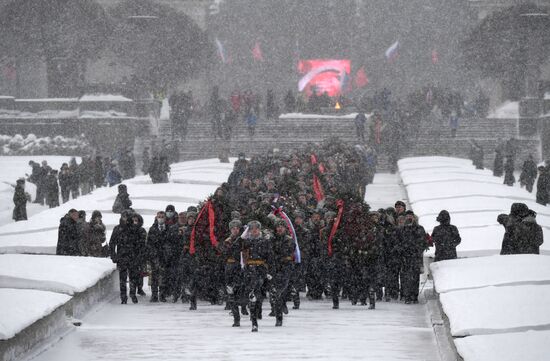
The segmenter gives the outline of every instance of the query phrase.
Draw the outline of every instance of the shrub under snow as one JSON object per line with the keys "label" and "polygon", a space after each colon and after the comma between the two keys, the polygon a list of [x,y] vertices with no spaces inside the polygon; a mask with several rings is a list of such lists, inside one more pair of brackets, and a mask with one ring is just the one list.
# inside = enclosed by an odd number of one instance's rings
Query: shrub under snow
{"label": "shrub under snow", "polygon": [[0,155],[79,155],[87,153],[89,148],[88,142],[82,138],[69,138],[58,135],[53,138],[49,137],[38,138],[37,136],[31,133],[24,137],[18,133],[14,136],[4,135],[0,135]]}

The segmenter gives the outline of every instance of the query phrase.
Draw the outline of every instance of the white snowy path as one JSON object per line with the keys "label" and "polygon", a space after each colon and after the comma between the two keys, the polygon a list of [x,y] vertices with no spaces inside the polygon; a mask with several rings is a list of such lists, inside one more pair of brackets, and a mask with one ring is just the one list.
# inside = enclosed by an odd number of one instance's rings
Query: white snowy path
{"label": "white snowy path", "polygon": [[383,208],[393,207],[397,200],[401,200],[408,204],[407,194],[398,174],[379,173],[374,176],[373,183],[367,186],[365,194],[365,200],[371,207],[373,211]]}
{"label": "white snowy path", "polygon": [[267,316],[269,304],[264,301],[264,319],[259,321],[259,333],[250,333],[250,321],[244,315],[239,329],[231,327],[232,318],[222,307],[199,302],[198,311],[188,311],[188,304],[150,304],[147,297],[141,297],[137,305],[120,305],[117,298],[97,309],[83,320],[83,324],[53,347],[33,360],[42,361],[140,360],[305,360],[439,360],[432,329],[428,324],[424,305],[407,305],[395,303],[378,302],[376,310],[368,310],[366,306],[354,306],[343,300],[340,310],[333,310],[329,301],[304,301],[300,310],[290,310],[282,328],[274,327],[275,319]]}
{"label": "white snowy path", "polygon": [[[353,306],[343,299],[340,310],[332,310],[330,301],[309,301],[302,299],[301,310],[292,310],[284,319],[284,327],[274,327],[275,320],[268,316],[269,304],[264,301],[264,319],[259,322],[259,331],[256,335],[250,332],[250,321],[243,315],[240,328],[231,328],[232,318],[222,307],[199,302],[198,311],[188,311],[188,304],[150,304],[147,297],[140,297],[137,305],[120,305],[116,295],[112,301],[101,305],[85,318],[82,325],[33,360],[44,361],[72,360],[77,361],[108,360],[262,360],[394,360],[435,361],[439,360],[436,343],[425,305],[407,305],[400,303],[377,302],[376,310],[368,310],[366,306]],[[376,176],[374,184],[368,187],[366,199],[374,209],[393,205],[396,199],[405,199],[405,194],[397,183],[398,175],[381,174]]]}

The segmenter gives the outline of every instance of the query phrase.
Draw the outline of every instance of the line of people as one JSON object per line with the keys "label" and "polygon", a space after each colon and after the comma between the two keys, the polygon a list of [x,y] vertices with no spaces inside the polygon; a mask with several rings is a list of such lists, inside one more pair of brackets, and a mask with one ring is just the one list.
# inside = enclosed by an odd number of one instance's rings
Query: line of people
{"label": "line of people", "polygon": [[130,150],[126,150],[121,153],[118,161],[98,156],[94,158],[90,157],[83,157],[79,164],[74,156],[68,163],[63,163],[59,171],[49,166],[46,159],[40,164],[33,161],[29,161],[32,171],[27,180],[36,185],[36,196],[33,202],[42,205],[46,204],[51,208],[56,207],[60,205],[60,195],[62,203],[66,203],[70,198],[75,199],[82,195],[88,194],[96,188],[107,186],[112,186],[121,183],[123,180],[135,177],[136,173],[135,159]]}
{"label": "line of people", "polygon": [[[357,167],[361,160],[353,148],[329,143],[318,149],[313,148],[284,157],[272,154],[247,160],[241,156],[228,180],[203,203],[178,214],[172,205],[157,213],[154,222],[146,232],[141,215],[129,210],[123,211],[109,243],[112,261],[117,263],[121,279],[121,303],[128,303],[127,276],[130,282],[129,298],[136,303],[142,273],[149,268],[152,295],[150,302],[189,301],[191,310],[197,309],[197,299],[207,300],[214,304],[224,304],[233,316],[233,326],[240,326],[241,314],[250,315],[253,331],[258,331],[258,320],[262,319],[263,302],[268,299],[277,327],[283,324],[283,315],[288,313],[287,302],[292,302],[293,309],[299,309],[301,291],[310,299],[331,298],[333,308],[338,309],[341,298],[348,298],[352,304],[368,304],[373,310],[377,300],[402,300],[406,303],[417,303],[424,250],[428,248],[429,238],[412,211],[407,211],[404,202],[396,202],[395,207],[372,212],[363,200],[365,184]],[[442,230],[434,231],[437,259],[455,258],[460,238],[447,213],[441,216]]]}

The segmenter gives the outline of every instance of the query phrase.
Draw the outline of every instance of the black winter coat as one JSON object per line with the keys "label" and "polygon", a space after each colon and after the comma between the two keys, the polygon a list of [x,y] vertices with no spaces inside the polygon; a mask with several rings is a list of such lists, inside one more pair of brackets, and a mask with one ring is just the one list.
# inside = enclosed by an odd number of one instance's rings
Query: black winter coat
{"label": "black winter coat", "polygon": [[518,254],[540,254],[539,249],[543,242],[543,234],[542,227],[537,224],[535,217],[531,216],[526,216],[521,221],[516,223],[514,234],[514,240],[516,244],[516,250]]}
{"label": "black winter coat", "polygon": [[146,231],[139,225],[129,224],[131,225],[121,224],[114,228],[109,244],[111,256],[111,259],[120,267],[140,267],[143,263],[145,249]]}
{"label": "black winter coat", "polygon": [[16,221],[27,220],[26,204],[28,200],[23,187],[18,185],[15,189],[13,200],[15,206],[13,212],[12,218]]}
{"label": "black winter coat", "polygon": [[151,262],[160,262],[163,264],[170,264],[179,258],[180,254],[183,250],[182,249],[178,249],[181,244],[177,225],[164,225],[164,230],[160,230],[158,223],[155,222],[152,227],[150,227],[147,239],[147,255],[146,259]]}
{"label": "black winter coat", "polygon": [[397,229],[396,235],[397,237],[396,242],[397,240],[396,248],[402,262],[411,264],[411,262],[415,264],[419,267],[422,265],[422,259],[423,253],[427,248],[426,233],[423,227],[416,224],[407,226],[407,225]]}
{"label": "black winter coat", "polygon": [[272,248],[272,257],[273,257],[270,261],[270,272],[278,272],[282,271],[285,267],[293,263],[293,258],[295,250],[295,244],[291,236],[285,234],[281,235],[276,234],[270,241]]}
{"label": "black winter coat", "polygon": [[80,234],[79,230],[78,223],[69,217],[69,214],[60,219],[60,224],[58,232],[58,241],[56,250],[56,254],[59,255],[77,256],[81,255],[80,246]]}
{"label": "black winter coat", "polygon": [[118,193],[112,208],[113,213],[121,213],[125,210],[131,209],[132,203],[130,199],[129,198],[129,194],[125,192],[123,193]]}
{"label": "black winter coat", "polygon": [[432,233],[432,237],[435,247],[435,262],[443,260],[456,259],[457,257],[456,247],[460,244],[461,238],[458,230],[456,226],[449,224],[442,224],[435,227]]}

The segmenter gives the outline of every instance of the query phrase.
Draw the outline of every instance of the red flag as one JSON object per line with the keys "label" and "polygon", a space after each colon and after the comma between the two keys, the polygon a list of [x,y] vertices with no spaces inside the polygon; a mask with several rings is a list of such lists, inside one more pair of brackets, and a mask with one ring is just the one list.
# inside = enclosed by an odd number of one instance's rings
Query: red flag
{"label": "red flag", "polygon": [[432,50],[431,58],[432,60],[432,64],[436,65],[439,61],[438,53],[436,49]]}
{"label": "red flag", "polygon": [[369,81],[365,71],[365,69],[363,65],[357,72],[354,79],[354,84],[356,88],[361,88],[367,85],[368,85]]}
{"label": "red flag", "polygon": [[211,200],[208,200],[199,213],[196,219],[192,230],[190,242],[190,249],[189,251],[191,255],[194,255],[196,251],[195,242],[196,244],[196,228],[198,224],[201,219],[207,212],[208,217],[210,240],[213,247],[217,247],[218,242],[215,236],[214,225],[215,227],[215,214],[213,206]]}
{"label": "red flag", "polygon": [[313,188],[315,195],[316,199],[318,202],[324,199],[324,194],[323,190],[322,185],[318,177],[314,173],[313,178]]}
{"label": "red flag", "polygon": [[[321,182],[317,175],[313,172],[313,188],[316,198],[318,202],[324,199],[325,197]],[[315,154],[311,154],[310,158],[312,167],[317,165],[317,159]],[[324,167],[321,163],[318,167],[318,168],[321,173],[324,173]]]}
{"label": "red flag", "polygon": [[253,58],[258,61],[264,61],[263,54],[260,45],[261,44],[257,41],[255,44],[254,48],[252,50]]}
{"label": "red flag", "polygon": [[338,212],[336,221],[334,222],[330,232],[329,237],[327,241],[328,249],[328,256],[331,257],[333,253],[332,240],[335,235],[340,224],[344,208],[344,201],[340,199],[336,200],[336,204],[338,208]]}

